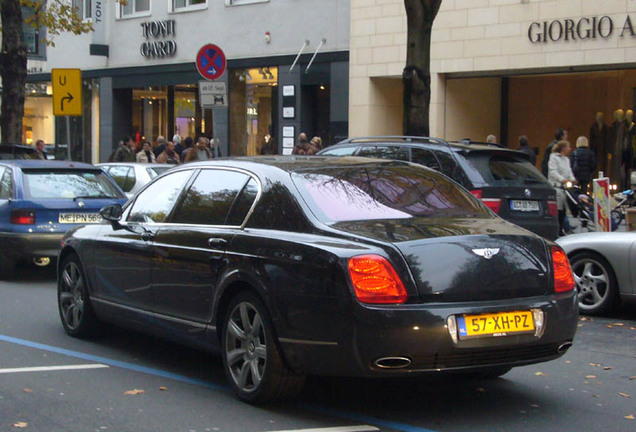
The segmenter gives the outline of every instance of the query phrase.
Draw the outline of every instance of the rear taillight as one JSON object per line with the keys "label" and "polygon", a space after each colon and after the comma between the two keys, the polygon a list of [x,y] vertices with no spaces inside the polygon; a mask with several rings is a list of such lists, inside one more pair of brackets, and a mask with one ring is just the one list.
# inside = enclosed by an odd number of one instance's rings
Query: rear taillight
{"label": "rear taillight", "polygon": [[575,288],[575,281],[568,259],[564,251],[560,247],[554,246],[552,249],[552,255],[555,293],[561,293],[570,291]]}
{"label": "rear taillight", "polygon": [[10,221],[12,224],[23,225],[35,225],[35,212],[32,210],[12,210],[10,216]]}
{"label": "rear taillight", "polygon": [[470,191],[474,196],[478,198],[489,208],[494,212],[498,213],[501,207],[501,198],[483,198],[483,193],[481,189],[476,189]]}
{"label": "rear taillight", "polygon": [[356,296],[360,302],[364,303],[381,304],[391,304],[404,303],[407,299],[407,294],[403,284],[393,267],[385,258],[377,255],[364,255],[351,258],[348,264],[349,272],[353,285]]}
{"label": "rear taillight", "polygon": [[550,216],[557,216],[558,212],[557,206],[557,202],[552,200],[548,200],[550,201],[547,201],[548,208],[548,212]]}

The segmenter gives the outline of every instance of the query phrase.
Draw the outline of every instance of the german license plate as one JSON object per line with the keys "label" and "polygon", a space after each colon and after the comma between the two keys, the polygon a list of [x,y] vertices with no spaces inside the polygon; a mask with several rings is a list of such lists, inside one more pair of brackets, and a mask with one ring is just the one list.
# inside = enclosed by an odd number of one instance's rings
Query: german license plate
{"label": "german license plate", "polygon": [[511,200],[511,209],[516,211],[537,212],[539,211],[539,202],[532,200]]}
{"label": "german license plate", "polygon": [[532,311],[516,311],[510,312],[493,314],[471,315],[462,315],[457,317],[457,321],[460,338],[483,337],[492,337],[507,336],[511,334],[534,333],[535,329]]}
{"label": "german license plate", "polygon": [[59,213],[59,223],[64,224],[80,224],[99,223],[103,220],[99,213]]}

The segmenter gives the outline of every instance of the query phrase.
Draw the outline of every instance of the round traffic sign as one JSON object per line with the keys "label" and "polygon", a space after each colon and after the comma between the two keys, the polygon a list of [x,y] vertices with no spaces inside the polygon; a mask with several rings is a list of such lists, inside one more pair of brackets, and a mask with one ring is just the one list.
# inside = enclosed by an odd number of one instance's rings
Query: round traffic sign
{"label": "round traffic sign", "polygon": [[196,67],[203,78],[210,80],[214,80],[220,77],[225,72],[227,64],[225,55],[219,47],[213,44],[207,44],[199,49],[196,59]]}

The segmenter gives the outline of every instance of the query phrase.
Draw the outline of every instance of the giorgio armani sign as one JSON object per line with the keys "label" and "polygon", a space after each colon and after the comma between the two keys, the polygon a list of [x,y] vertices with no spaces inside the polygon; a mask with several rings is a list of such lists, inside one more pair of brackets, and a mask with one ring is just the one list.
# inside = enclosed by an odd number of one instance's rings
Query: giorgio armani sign
{"label": "giorgio armani sign", "polygon": [[559,42],[586,41],[586,40],[607,39],[617,36],[622,38],[625,37],[636,37],[635,20],[634,22],[629,15],[626,18],[619,21],[609,16],[603,16],[585,17],[578,19],[567,19],[548,21],[535,22],[531,23],[528,29],[528,37],[530,41],[535,44]]}

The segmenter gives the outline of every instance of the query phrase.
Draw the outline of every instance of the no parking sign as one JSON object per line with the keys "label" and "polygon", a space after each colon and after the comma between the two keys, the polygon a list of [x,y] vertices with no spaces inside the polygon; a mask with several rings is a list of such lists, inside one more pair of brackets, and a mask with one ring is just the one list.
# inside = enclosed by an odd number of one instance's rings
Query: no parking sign
{"label": "no parking sign", "polygon": [[207,44],[199,49],[196,59],[196,67],[202,77],[208,80],[214,80],[220,77],[225,72],[227,65],[225,54],[223,52],[219,47],[213,44]]}

